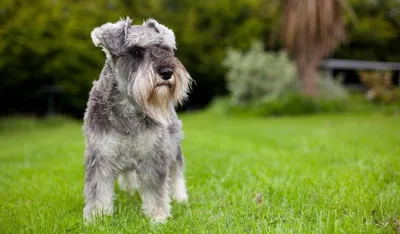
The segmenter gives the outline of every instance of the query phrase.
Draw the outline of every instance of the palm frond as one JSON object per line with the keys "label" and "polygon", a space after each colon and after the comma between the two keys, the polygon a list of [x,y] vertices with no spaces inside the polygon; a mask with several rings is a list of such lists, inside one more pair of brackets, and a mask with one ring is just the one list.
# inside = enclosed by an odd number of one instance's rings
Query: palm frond
{"label": "palm frond", "polygon": [[[284,16],[283,40],[288,50],[295,54],[300,53],[306,53],[306,57],[310,59],[317,57],[321,59],[329,54],[341,43],[345,42],[345,26],[343,22],[343,9],[349,12],[353,11],[346,0],[286,0],[283,18]],[[354,14],[352,14],[352,18],[355,19]]]}

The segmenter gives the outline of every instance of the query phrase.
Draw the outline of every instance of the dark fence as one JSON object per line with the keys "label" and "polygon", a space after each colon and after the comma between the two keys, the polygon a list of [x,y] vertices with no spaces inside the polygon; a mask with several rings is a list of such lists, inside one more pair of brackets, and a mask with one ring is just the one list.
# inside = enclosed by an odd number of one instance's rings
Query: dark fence
{"label": "dark fence", "polygon": [[326,71],[329,75],[333,77],[340,73],[344,73],[345,77],[344,83],[348,87],[352,89],[359,90],[363,90],[363,85],[361,85],[360,80],[356,71],[361,70],[373,70],[377,71],[384,70],[390,70],[394,72],[392,77],[394,84],[398,85],[399,83],[400,67],[400,63],[391,62],[371,61],[356,60],[336,59],[327,59],[320,64],[320,68]]}

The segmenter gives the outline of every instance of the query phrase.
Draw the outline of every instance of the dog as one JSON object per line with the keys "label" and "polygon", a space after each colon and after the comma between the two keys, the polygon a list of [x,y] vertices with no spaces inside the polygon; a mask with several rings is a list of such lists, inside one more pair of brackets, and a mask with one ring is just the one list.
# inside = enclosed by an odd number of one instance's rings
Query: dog
{"label": "dog", "polygon": [[187,202],[188,198],[184,173],[184,156],[182,151],[181,142],[183,138],[182,124],[177,115],[175,108],[186,100],[193,80],[187,70],[174,54],[176,50],[175,36],[172,30],[152,19],[148,19],[140,25],[134,25],[129,17],[114,23],[107,23],[92,30],[91,37],[95,47],[101,47],[106,56],[106,61],[98,80],[93,82],[84,116],[83,132],[85,137],[85,181],[84,188],[85,206],[83,212],[85,223],[93,221],[96,216],[111,215],[113,211],[114,180],[118,179],[119,187],[123,190],[131,192],[137,189],[142,199],[143,213],[154,222],[165,222],[170,215],[170,198],[174,199],[178,202]]}

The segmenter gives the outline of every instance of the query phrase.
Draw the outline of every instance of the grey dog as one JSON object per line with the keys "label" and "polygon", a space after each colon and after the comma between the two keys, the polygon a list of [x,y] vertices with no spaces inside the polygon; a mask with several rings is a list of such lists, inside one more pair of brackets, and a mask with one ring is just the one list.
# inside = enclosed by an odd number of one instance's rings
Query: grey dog
{"label": "grey dog", "polygon": [[192,80],[188,72],[182,64],[174,55],[176,48],[174,32],[152,18],[139,25],[134,25],[129,17],[114,23],[107,23],[94,29],[91,34],[94,45],[102,48],[106,55],[105,65],[98,80],[94,81],[85,113],[83,130],[86,141],[85,158],[85,184],[84,188],[85,204],[83,213],[85,222],[90,222],[98,215],[112,214],[113,208],[114,181],[118,178],[119,185],[122,190],[133,191],[137,189],[142,199],[143,213],[149,217],[154,222],[165,222],[170,215],[170,197],[179,202],[186,202],[188,198],[184,176],[184,159],[181,147],[181,141],[183,137],[181,121],[178,119],[175,107],[183,102],[187,98]]}

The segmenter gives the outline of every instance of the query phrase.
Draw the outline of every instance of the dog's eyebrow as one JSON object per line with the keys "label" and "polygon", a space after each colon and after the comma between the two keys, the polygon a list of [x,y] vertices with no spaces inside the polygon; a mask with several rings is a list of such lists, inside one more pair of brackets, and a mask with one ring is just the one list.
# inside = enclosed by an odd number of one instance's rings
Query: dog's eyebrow
{"label": "dog's eyebrow", "polygon": [[156,45],[156,47],[162,49],[162,50],[166,50],[170,52],[173,52],[172,48],[168,47],[170,46],[160,45]]}

